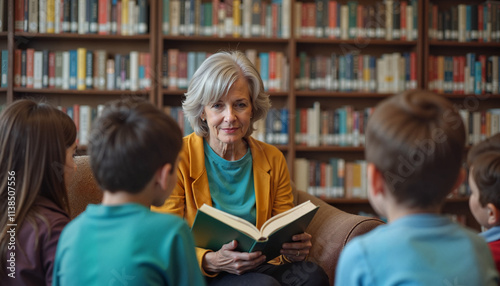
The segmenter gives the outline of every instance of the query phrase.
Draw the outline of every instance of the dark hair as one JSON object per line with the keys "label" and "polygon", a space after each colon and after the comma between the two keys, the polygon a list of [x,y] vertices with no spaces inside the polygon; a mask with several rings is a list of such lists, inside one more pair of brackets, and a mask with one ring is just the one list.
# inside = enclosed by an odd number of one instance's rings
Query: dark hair
{"label": "dark hair", "polygon": [[[32,223],[37,231],[35,219],[40,219],[48,224],[47,218],[43,217],[33,206],[38,197],[42,196],[52,201],[60,208],[69,214],[69,207],[63,172],[64,168],[66,152],[59,111],[55,108],[47,104],[24,99],[16,101],[8,106],[0,115],[0,208],[7,213],[8,198],[13,193],[9,193],[8,182],[11,177],[15,177],[16,222],[19,229],[26,222]],[[6,213],[0,216],[1,227],[0,240],[1,257],[6,257],[7,245],[9,239],[7,231],[8,217]],[[0,263],[3,272],[5,263],[3,259]]]}
{"label": "dark hair", "polygon": [[62,130],[64,135],[64,139],[66,148],[68,148],[75,143],[77,136],[77,131],[76,126],[73,120],[67,114],[62,111],[58,110],[58,114],[60,118],[60,122],[62,126]]}
{"label": "dark hair", "polygon": [[366,144],[365,153],[367,161],[374,164],[383,175],[387,186],[397,201],[410,207],[427,207],[441,204],[456,182],[461,167],[465,137],[464,125],[459,114],[453,107],[450,101],[429,91],[414,90],[390,97],[377,105],[373,114],[369,119],[366,134]]}
{"label": "dark hair", "polygon": [[487,138],[471,147],[472,148],[468,151],[467,158],[467,163],[470,167],[476,157],[485,152],[491,151],[500,152],[500,133],[499,133]]}
{"label": "dark hair", "polygon": [[497,209],[500,209],[500,152],[489,151],[479,154],[475,158],[471,163],[472,169],[472,175],[479,191],[479,202],[484,208],[488,203],[492,203]]}
{"label": "dark hair", "polygon": [[90,136],[89,148],[90,164],[96,180],[102,189],[110,192],[123,191],[131,193],[140,193],[159,168],[168,163],[174,165],[182,146],[182,135],[179,125],[170,117],[145,100],[144,99],[130,99],[114,101],[107,104],[102,113],[95,121]]}

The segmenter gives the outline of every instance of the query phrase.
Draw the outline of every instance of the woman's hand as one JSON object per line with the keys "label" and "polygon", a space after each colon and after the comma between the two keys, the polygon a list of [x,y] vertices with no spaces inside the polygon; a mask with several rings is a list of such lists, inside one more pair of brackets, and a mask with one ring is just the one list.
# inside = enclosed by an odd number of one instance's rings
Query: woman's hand
{"label": "woman's hand", "polygon": [[285,243],[282,245],[281,254],[286,256],[289,260],[293,262],[298,261],[303,261],[308,256],[310,249],[312,245],[311,241],[312,237],[310,234],[304,232],[304,233],[292,236],[292,240],[295,241],[290,243]]}
{"label": "woman's hand", "polygon": [[265,262],[266,258],[260,251],[251,253],[233,251],[237,246],[237,241],[234,240],[227,244],[223,245],[219,251],[206,253],[203,259],[202,265],[205,271],[214,273],[221,272],[226,272],[238,275],[242,274]]}

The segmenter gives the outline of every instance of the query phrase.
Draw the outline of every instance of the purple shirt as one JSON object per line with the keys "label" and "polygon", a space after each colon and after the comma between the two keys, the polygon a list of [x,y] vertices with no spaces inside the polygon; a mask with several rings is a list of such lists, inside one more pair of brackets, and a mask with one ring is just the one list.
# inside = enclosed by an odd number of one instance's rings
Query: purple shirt
{"label": "purple shirt", "polygon": [[[8,269],[5,269],[6,273],[0,275],[1,286],[2,285],[52,285],[52,275],[56,249],[59,237],[64,227],[70,220],[69,216],[53,202],[46,198],[39,196],[33,206],[39,208],[38,213],[46,219],[42,220],[39,216],[35,218],[37,229],[29,222],[25,220],[20,229],[17,229],[15,238],[16,242],[15,257],[15,278],[8,277],[5,275],[11,273]],[[11,252],[7,252],[9,256]]]}

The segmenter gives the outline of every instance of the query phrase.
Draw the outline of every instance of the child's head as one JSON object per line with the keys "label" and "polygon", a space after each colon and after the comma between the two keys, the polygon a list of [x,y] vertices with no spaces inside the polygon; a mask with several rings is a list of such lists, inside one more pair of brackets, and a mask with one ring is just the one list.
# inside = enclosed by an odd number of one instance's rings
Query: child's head
{"label": "child's head", "polygon": [[[136,194],[140,193],[152,179],[154,174],[167,164],[171,164],[170,170],[175,174],[177,158],[182,146],[182,134],[179,126],[173,119],[143,99],[129,99],[109,102],[101,114],[94,123],[91,133],[89,146],[90,164],[96,180],[102,189],[110,193],[125,192]],[[162,205],[166,197],[157,204]],[[170,187],[167,193],[171,191]]]}
{"label": "child's head", "polygon": [[366,143],[365,154],[367,162],[373,165],[383,178],[384,187],[394,198],[395,202],[408,208],[427,209],[440,206],[459,178],[465,141],[465,131],[461,117],[450,102],[444,98],[428,91],[414,90],[390,97],[377,105],[368,122],[366,133]]}
{"label": "child's head", "polygon": [[469,206],[473,215],[480,225],[489,228],[500,225],[500,152],[491,151],[487,151],[482,153],[477,154],[472,162],[469,162],[469,166],[471,166],[469,174],[469,182],[471,193],[469,200]]}
{"label": "child's head", "polygon": [[500,152],[500,133],[499,133],[487,138],[471,147],[467,155],[467,162],[468,166],[471,166],[476,157],[480,155],[485,152],[491,151]]}
{"label": "child's head", "polygon": [[[0,115],[0,180],[2,203],[1,209],[7,210],[7,198],[15,194],[16,210],[16,222],[19,226],[26,220],[33,221],[32,207],[38,196],[42,196],[52,201],[59,207],[69,213],[68,202],[63,172],[66,160],[65,156],[66,152],[65,140],[61,123],[60,111],[50,105],[29,100],[18,100],[8,106]],[[6,222],[6,214],[1,221]],[[8,183],[14,181],[14,185]]]}

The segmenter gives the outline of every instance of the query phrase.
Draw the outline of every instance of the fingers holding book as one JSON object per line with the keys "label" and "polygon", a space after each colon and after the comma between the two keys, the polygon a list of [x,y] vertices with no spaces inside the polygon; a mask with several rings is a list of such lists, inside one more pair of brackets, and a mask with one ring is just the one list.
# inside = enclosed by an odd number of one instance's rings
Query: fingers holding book
{"label": "fingers holding book", "polygon": [[206,271],[215,273],[220,272],[226,272],[238,275],[240,275],[252,269],[266,261],[266,257],[259,251],[250,253],[235,251],[237,247],[237,241],[234,240],[224,245],[223,245],[221,249],[215,252],[209,252],[204,256],[203,263],[203,267]]}
{"label": "fingers holding book", "polygon": [[306,259],[309,253],[312,246],[311,240],[312,236],[309,234],[304,232],[304,233],[296,235],[292,237],[293,242],[285,243],[282,245],[281,254],[285,256],[286,260],[290,262],[302,261]]}

